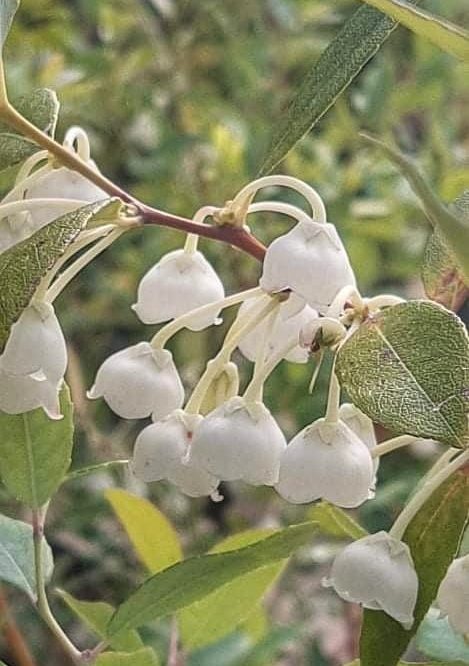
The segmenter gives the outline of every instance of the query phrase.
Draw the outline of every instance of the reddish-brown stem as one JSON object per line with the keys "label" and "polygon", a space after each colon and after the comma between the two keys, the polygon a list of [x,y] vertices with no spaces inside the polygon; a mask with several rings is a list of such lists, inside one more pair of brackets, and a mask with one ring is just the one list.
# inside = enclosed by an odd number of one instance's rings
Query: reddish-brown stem
{"label": "reddish-brown stem", "polygon": [[17,666],[37,666],[23,636],[16,623],[11,613],[8,601],[4,591],[1,587],[0,590],[0,617],[1,629],[10,652]]}
{"label": "reddish-brown stem", "polygon": [[258,260],[262,261],[265,254],[265,247],[253,236],[247,230],[228,225],[214,226],[203,224],[153,208],[141,202],[106,177],[93,169],[75,153],[70,151],[33,125],[14,109],[9,103],[0,108],[0,115],[5,122],[49,152],[63,165],[78,172],[93,182],[111,196],[119,197],[124,203],[132,204],[135,208],[135,214],[141,218],[144,224],[160,225],[220,241],[228,243],[251,255]]}

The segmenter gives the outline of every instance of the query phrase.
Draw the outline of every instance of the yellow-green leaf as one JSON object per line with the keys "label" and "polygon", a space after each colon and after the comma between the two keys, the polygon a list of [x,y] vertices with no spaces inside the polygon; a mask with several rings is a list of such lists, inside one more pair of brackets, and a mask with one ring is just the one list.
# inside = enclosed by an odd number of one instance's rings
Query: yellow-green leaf
{"label": "yellow-green leaf", "polygon": [[[101,639],[105,638],[107,625],[115,610],[110,604],[99,601],[87,601],[79,600],[62,590],[57,590],[58,593],[67,605],[80,620],[81,620]],[[115,635],[110,641],[110,645],[114,650],[124,652],[132,652],[140,649],[144,645],[138,633],[134,630],[129,630]]]}
{"label": "yellow-green leaf", "polygon": [[334,537],[358,539],[367,535],[366,531],[344,511],[338,507],[326,501],[321,501],[313,506],[308,512],[308,518],[317,522],[321,531],[326,534]]}
{"label": "yellow-green leaf", "polygon": [[110,489],[105,494],[112,507],[124,528],[135,550],[139,557],[151,573],[156,573],[177,562],[182,559],[182,551],[177,533],[169,521],[155,506],[145,499],[138,497],[120,489]]}
{"label": "yellow-green leaf", "polygon": [[453,23],[422,9],[417,8],[405,0],[361,0],[385,13],[420,36],[424,37],[444,51],[449,53],[465,61],[469,61],[469,33],[461,27]]}
{"label": "yellow-green leaf", "polygon": [[[247,619],[253,608],[277,579],[286,564],[285,560],[269,566],[256,570],[238,578],[184,609],[179,614],[179,625],[182,642],[188,648],[198,648],[218,640],[235,629],[243,620]],[[209,552],[214,553],[228,552],[255,543],[273,533],[273,530],[249,530],[239,534],[228,537]]]}
{"label": "yellow-green leaf", "polygon": [[147,580],[124,602],[118,608],[106,629],[110,638],[123,629],[135,628],[149,622],[178,611],[200,600],[219,588],[250,572],[286,559],[296,550],[310,541],[317,528],[317,524],[309,522],[285,528],[262,540],[243,548],[223,553],[213,553],[187,559],[158,573]]}
{"label": "yellow-green leaf", "polygon": [[128,653],[108,652],[99,656],[95,663],[98,666],[159,666],[159,661],[154,651],[151,648],[147,647],[137,651]]}

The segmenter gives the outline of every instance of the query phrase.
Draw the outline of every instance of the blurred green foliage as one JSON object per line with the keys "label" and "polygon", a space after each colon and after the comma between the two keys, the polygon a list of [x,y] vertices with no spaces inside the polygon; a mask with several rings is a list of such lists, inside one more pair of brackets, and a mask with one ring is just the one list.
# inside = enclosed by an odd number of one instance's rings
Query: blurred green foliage
{"label": "blurred green foliage", "polygon": [[[23,0],[4,53],[11,98],[43,85],[56,89],[62,106],[58,129],[59,139],[69,125],[80,124],[90,133],[93,155],[102,171],[145,201],[163,209],[190,217],[203,204],[221,204],[258,173],[271,131],[307,69],[358,4],[350,0],[258,0],[251,2],[208,0]],[[425,219],[407,185],[382,155],[360,141],[360,130],[392,136],[402,149],[416,155],[443,200],[454,200],[469,184],[469,68],[401,28],[397,31],[315,130],[291,152],[281,169],[317,187],[348,248],[363,293],[391,292],[420,296],[419,265],[428,231]],[[70,376],[77,397],[90,385],[97,366],[113,351],[150,336],[155,328],[142,326],[130,309],[140,276],[167,251],[181,245],[183,238],[173,231],[152,227],[127,234],[76,279],[58,300],[58,311],[73,352]],[[78,596],[116,603],[142,578],[104,500],[102,490],[114,480],[105,473],[69,483],[51,507],[50,539],[56,553],[56,581]],[[268,628],[261,642],[253,649],[245,635],[234,635],[189,657],[191,666],[234,664],[338,664],[341,659],[310,619],[325,613],[319,581],[324,556],[314,550],[282,584],[271,615],[284,627]],[[276,520],[300,521],[306,508],[286,506],[268,489],[229,488],[225,504],[208,506],[204,501],[187,500],[161,483],[151,488],[152,497],[181,530],[187,553],[204,551],[224,533]],[[268,383],[265,398],[288,435],[323,413],[328,365],[324,367],[314,396],[306,392],[312,367],[282,363]],[[119,423],[102,403],[87,405],[83,399],[76,404],[79,426],[75,465],[129,455],[139,425]],[[403,452],[382,463],[377,499],[361,511],[367,529],[387,528],[425,463]],[[228,312],[223,326],[200,333],[181,332],[172,344],[187,387],[193,386],[208,357],[216,352],[233,312]],[[254,285],[260,272],[254,260],[221,245],[204,241],[200,244],[224,280],[228,292]],[[424,7],[468,27],[469,7],[464,0],[428,0]],[[17,607],[24,627],[34,626],[31,635],[38,654],[48,654],[48,664],[62,663],[54,645],[46,644],[28,607]],[[265,214],[252,219],[252,228],[265,243],[287,228],[285,219]],[[146,638],[164,655],[169,632],[165,625],[147,629]],[[83,640],[82,630],[63,607],[58,607],[76,640]],[[335,600],[328,612],[337,620],[343,605]],[[305,584],[305,571],[316,580],[316,587]],[[245,380],[251,368],[240,358]],[[119,480],[131,488],[131,480],[121,476]],[[5,496],[5,510],[13,509]],[[308,596],[314,589],[318,602]]]}

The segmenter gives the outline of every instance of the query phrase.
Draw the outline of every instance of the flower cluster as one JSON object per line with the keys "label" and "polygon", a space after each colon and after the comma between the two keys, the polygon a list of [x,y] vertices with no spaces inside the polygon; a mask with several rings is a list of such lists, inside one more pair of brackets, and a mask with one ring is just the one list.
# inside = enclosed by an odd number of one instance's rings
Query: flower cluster
{"label": "flower cluster", "polygon": [[[189,235],[183,248],[161,258],[142,278],[133,311],[144,324],[165,323],[149,342],[145,340],[114,353],[102,363],[87,397],[102,398],[117,415],[127,419],[152,418],[136,438],[131,464],[134,475],[144,482],[167,480],[191,497],[209,496],[219,501],[219,483],[240,480],[249,484],[271,486],[287,502],[302,504],[324,499],[342,508],[358,507],[374,495],[379,456],[372,421],[353,404],[340,404],[340,387],[332,367],[326,414],[293,436],[289,442],[263,398],[263,385],[280,361],[304,364],[317,357],[311,388],[325,350],[335,353],[368,314],[397,301],[391,296],[363,299],[357,290],[354,273],[335,226],[327,222],[324,204],[315,190],[293,178],[273,175],[250,183],[223,209],[204,207],[193,218],[200,223],[209,215],[217,222],[244,226],[248,215],[261,212],[277,212],[292,217],[297,223],[284,235],[275,239],[267,249],[258,286],[226,297],[222,281],[197,246],[197,236]],[[71,278],[120,232],[118,222],[85,230],[44,278],[31,302],[14,325],[0,359],[0,410],[15,415],[41,406],[51,418],[60,418],[58,397],[67,363],[66,344],[51,303]],[[408,629],[411,625],[419,586],[410,551],[398,534],[380,532],[363,538],[346,547],[333,562],[329,583],[342,598],[385,611]],[[78,174],[49,163],[47,153],[38,153],[24,163],[15,186],[0,205],[0,253],[19,242],[56,218],[90,202],[105,198],[105,193]],[[182,328],[198,331],[219,322],[222,309],[238,305],[238,311],[220,350],[207,366],[188,399],[167,342]],[[306,197],[310,212],[279,201],[252,202],[260,188],[291,187]],[[440,592],[440,607],[452,618],[457,615],[451,593],[464,562],[456,562]],[[237,368],[231,356],[238,349],[254,366],[251,381],[241,396]],[[64,143],[92,166],[87,139],[82,130],[71,129]],[[58,271],[77,250],[97,240],[96,244],[59,275]],[[454,619],[454,627],[467,631],[467,625]]]}

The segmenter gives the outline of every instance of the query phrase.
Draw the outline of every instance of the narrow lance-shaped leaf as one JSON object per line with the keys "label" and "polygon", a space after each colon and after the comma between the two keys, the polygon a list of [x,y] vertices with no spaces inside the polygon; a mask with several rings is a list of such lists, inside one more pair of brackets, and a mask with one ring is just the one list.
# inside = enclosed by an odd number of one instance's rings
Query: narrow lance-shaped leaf
{"label": "narrow lance-shaped leaf", "polygon": [[[218,589],[194,604],[183,609],[178,616],[181,639],[186,648],[198,648],[218,640],[235,629],[248,616],[280,574],[287,562],[281,561],[254,571],[240,577]],[[228,537],[209,552],[214,553],[228,552],[257,542],[267,537],[273,530],[249,530]]]}
{"label": "narrow lance-shaped leaf", "polygon": [[318,523],[318,529],[323,533],[333,537],[358,539],[368,535],[367,531],[363,528],[346,513],[338,507],[326,501],[321,501],[313,506],[308,512],[308,518]]}
{"label": "narrow lance-shaped leaf", "polygon": [[[36,599],[36,585],[35,564],[32,527],[24,522],[0,515],[0,579],[24,591],[34,602]],[[51,550],[44,538],[42,545],[44,573],[46,580],[50,578],[53,568],[53,560]]]}
{"label": "narrow lance-shaped leaf", "polygon": [[372,57],[397,26],[397,22],[371,7],[361,7],[345,24],[339,33],[330,43],[306,76],[288,109],[276,126],[269,151],[260,171],[261,175],[271,172],[293,147],[320,119],[324,115]]}
{"label": "narrow lance-shaped leaf", "polygon": [[468,419],[469,403],[469,341],[466,329],[458,317],[438,304],[428,301],[412,301],[387,308],[366,320],[341,348],[337,355],[336,370],[339,381],[354,403],[374,421],[393,431],[437,440],[455,447],[465,448],[469,443]]}
{"label": "narrow lance-shaped leaf", "polygon": [[361,0],[387,14],[420,36],[426,38],[441,49],[465,61],[469,61],[469,33],[461,27],[429,12],[413,6],[405,0]]}
{"label": "narrow lance-shaped leaf", "polygon": [[0,412],[0,476],[7,489],[20,501],[35,509],[42,506],[53,494],[62,481],[70,465],[73,442],[73,422],[72,405],[68,387],[64,387],[60,396],[60,404],[64,419],[58,420],[50,420],[41,408],[22,414],[12,415]]}
{"label": "narrow lance-shaped leaf", "polygon": [[[82,620],[99,638],[104,639],[106,634],[106,627],[115,610],[110,604],[98,601],[83,601],[75,598],[62,590],[57,590],[61,597],[67,605],[81,621]],[[121,632],[115,635],[109,643],[113,650],[124,652],[132,652],[138,650],[143,647],[143,643],[137,632],[133,630]]]}
{"label": "narrow lance-shaped leaf", "polygon": [[110,489],[105,494],[106,498],[110,503],[119,519],[124,527],[137,554],[151,573],[155,573],[181,560],[182,552],[177,533],[166,517],[152,504],[146,500],[120,489]]}
{"label": "narrow lance-shaped leaf", "polygon": [[0,254],[0,353],[3,349],[12,325],[19,317],[31,300],[41,280],[67,248],[77,237],[81,230],[96,217],[103,215],[116,216],[120,205],[120,200],[110,199],[100,202],[86,205],[51,222],[24,240]]}
{"label": "narrow lance-shaped leaf", "polygon": [[460,215],[457,208],[450,209],[443,204],[433,192],[412,161],[395,148],[388,145],[376,138],[363,134],[362,136],[368,141],[380,147],[384,153],[399,170],[407,180],[422,204],[423,209],[428,219],[435,228],[439,230],[444,240],[455,259],[467,284],[469,283],[469,253],[467,249],[469,245],[469,221],[466,215]]}
{"label": "narrow lance-shaped leaf", "polygon": [[[465,283],[454,257],[440,231],[436,229],[429,237],[425,249],[421,271],[421,275],[427,296],[455,312],[459,310],[469,294],[469,288]],[[450,205],[456,215],[466,219],[469,225],[469,190],[467,190]]]}
{"label": "narrow lance-shaped leaf", "polygon": [[469,478],[464,473],[458,472],[437,490],[423,506],[409,525],[403,537],[410,549],[419,581],[419,588],[413,627],[408,631],[384,612],[365,610],[360,643],[361,666],[395,666],[404,652],[435,598],[440,583],[457,552],[460,540],[466,524],[469,507]]}
{"label": "narrow lance-shaped leaf", "polygon": [[316,523],[304,523],[281,530],[269,537],[249,546],[225,553],[209,554],[187,559],[168,568],[145,581],[118,609],[108,625],[108,636],[112,637],[117,632],[125,628],[135,628],[145,623],[175,612],[203,598],[218,588],[249,572],[274,563],[289,557],[295,550],[309,542],[317,528]]}

